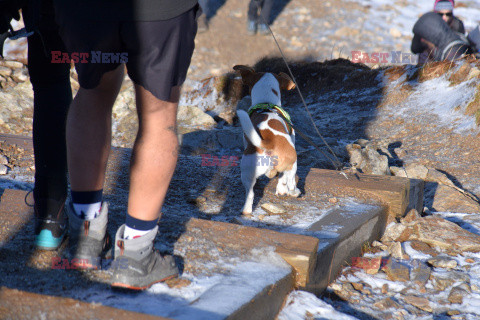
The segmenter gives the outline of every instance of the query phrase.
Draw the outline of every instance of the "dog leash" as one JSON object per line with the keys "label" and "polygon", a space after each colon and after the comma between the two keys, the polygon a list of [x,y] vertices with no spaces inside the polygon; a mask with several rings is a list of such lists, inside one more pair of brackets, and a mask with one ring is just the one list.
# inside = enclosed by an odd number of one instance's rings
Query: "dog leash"
{"label": "dog leash", "polygon": [[[283,60],[294,83],[296,87],[302,102],[303,106],[304,106],[316,132],[335,160],[333,160],[322,151],[318,146],[313,143],[309,137],[302,132],[296,128],[294,128],[304,140],[313,146],[330,160],[334,166],[335,170],[339,171],[344,177],[348,179],[348,176],[344,172],[340,171],[346,167],[351,167],[351,164],[344,165],[338,158],[330,146],[326,141],[319,131],[308,108],[302,93],[292,72],[289,66],[285,56],[272,30],[265,19],[260,15],[260,20],[261,18],[263,24],[266,25],[281,55]],[[255,0],[258,10],[261,10],[259,3]]]}

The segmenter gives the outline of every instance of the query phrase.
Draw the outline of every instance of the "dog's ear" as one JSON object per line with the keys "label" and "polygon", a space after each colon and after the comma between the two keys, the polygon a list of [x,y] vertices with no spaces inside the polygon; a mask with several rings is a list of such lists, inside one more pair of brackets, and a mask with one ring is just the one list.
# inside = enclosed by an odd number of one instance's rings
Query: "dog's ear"
{"label": "dog's ear", "polygon": [[254,69],[250,67],[242,65],[235,65],[233,68],[234,70],[239,71],[242,78],[243,83],[248,86],[251,87],[262,77],[260,75],[256,73]]}
{"label": "dog's ear", "polygon": [[280,88],[282,90],[290,90],[295,88],[295,84],[291,78],[285,73],[284,72],[280,72],[276,77],[279,82]]}

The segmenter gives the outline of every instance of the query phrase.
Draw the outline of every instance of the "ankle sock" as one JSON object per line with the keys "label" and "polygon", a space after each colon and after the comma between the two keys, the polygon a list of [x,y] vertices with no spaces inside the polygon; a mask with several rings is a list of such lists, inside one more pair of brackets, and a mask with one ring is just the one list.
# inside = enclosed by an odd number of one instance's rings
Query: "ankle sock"
{"label": "ankle sock", "polygon": [[131,216],[127,213],[126,218],[126,224],[123,237],[125,239],[133,239],[145,235],[156,227],[158,219],[152,220],[151,221],[143,220],[138,219]]}
{"label": "ankle sock", "polygon": [[86,220],[91,220],[96,218],[100,212],[102,203],[103,189],[95,191],[71,191],[72,201],[75,214],[80,218]]}

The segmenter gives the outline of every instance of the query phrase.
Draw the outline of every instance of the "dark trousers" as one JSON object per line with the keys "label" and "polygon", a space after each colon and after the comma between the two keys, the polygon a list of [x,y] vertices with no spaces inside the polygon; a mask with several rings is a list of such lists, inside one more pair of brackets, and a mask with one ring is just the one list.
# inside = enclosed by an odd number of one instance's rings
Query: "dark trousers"
{"label": "dark trousers", "polygon": [[[37,211],[42,217],[52,213],[56,214],[66,198],[68,189],[65,130],[67,112],[72,99],[72,94],[70,82],[70,65],[61,63],[51,63],[51,51],[58,51],[67,52],[59,35],[58,28],[55,22],[53,4],[51,0],[42,1],[41,14],[37,32],[28,38],[28,67],[34,95],[33,139],[35,162],[35,178],[34,195]],[[50,199],[55,201],[42,201],[42,199]],[[23,16],[28,20],[28,15]]]}
{"label": "dark trousers", "polygon": [[248,14],[248,19],[251,21],[255,21],[259,23],[263,23],[268,24],[270,23],[270,16],[274,1],[275,0],[251,0],[249,5]]}

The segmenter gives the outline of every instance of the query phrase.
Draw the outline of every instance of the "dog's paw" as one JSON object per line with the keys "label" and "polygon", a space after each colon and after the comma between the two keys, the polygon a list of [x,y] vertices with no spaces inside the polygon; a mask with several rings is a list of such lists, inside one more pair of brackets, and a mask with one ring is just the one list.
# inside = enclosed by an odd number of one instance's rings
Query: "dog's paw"
{"label": "dog's paw", "polygon": [[298,188],[294,188],[296,189],[289,191],[289,196],[293,197],[297,197],[300,196],[301,192]]}

